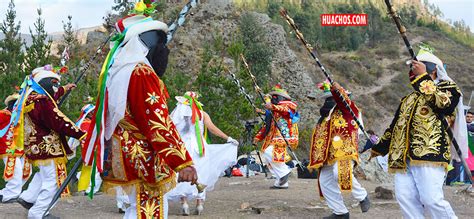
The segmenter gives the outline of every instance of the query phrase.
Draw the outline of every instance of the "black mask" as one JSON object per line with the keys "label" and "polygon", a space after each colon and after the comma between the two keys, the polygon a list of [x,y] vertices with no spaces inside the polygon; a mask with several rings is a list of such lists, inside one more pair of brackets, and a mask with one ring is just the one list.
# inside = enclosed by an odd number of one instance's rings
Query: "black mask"
{"label": "black mask", "polygon": [[428,74],[432,74],[432,73],[436,68],[436,64],[430,62],[424,61],[421,62],[424,63],[426,67],[426,70]]}
{"label": "black mask", "polygon": [[52,97],[53,97],[60,85],[59,81],[55,78],[50,77],[42,79],[37,83]]}
{"label": "black mask", "polygon": [[289,100],[283,97],[284,96],[276,95],[272,95],[271,102],[271,103],[276,105],[277,104],[281,101],[287,100]]}
{"label": "black mask", "polygon": [[11,112],[13,109],[14,105],[16,101],[17,100],[12,100],[8,102],[7,105],[7,110]]}
{"label": "black mask", "polygon": [[169,49],[166,47],[167,36],[165,32],[158,30],[152,30],[140,34],[139,36],[141,40],[149,49],[149,51],[146,57],[152,66],[155,72],[159,77],[163,76],[166,70],[168,62]]}
{"label": "black mask", "polygon": [[332,96],[327,98],[326,98],[324,103],[322,107],[320,109],[320,116],[321,116],[318,122],[319,123],[321,123],[323,119],[327,117],[328,116],[331,109],[333,109],[336,104],[336,103],[333,97]]}

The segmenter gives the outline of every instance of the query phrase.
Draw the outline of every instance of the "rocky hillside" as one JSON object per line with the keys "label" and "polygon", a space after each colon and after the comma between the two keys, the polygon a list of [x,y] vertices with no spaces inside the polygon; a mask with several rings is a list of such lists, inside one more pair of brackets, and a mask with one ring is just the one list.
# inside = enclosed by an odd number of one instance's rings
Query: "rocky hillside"
{"label": "rocky hillside", "polygon": [[[318,110],[323,101],[317,98],[318,94],[315,85],[324,79],[320,69],[314,63],[293,36],[289,36],[282,26],[273,22],[267,14],[246,11],[233,5],[227,1],[209,1],[200,6],[186,25],[180,30],[172,46],[172,57],[175,67],[191,75],[195,73],[200,66],[199,53],[204,43],[213,40],[212,31],[220,31],[224,37],[224,42],[229,42],[234,33],[238,31],[238,18],[244,13],[249,13],[254,16],[264,29],[266,44],[274,51],[272,59],[272,70],[270,79],[272,83],[281,83],[295,99],[299,103],[302,117],[302,127],[309,128],[313,126],[315,120],[318,116]],[[376,130],[380,133],[388,125],[398,103],[399,98],[409,93],[410,89],[406,75],[408,68],[404,63],[409,59],[403,43],[394,27],[393,34],[382,43],[369,48],[363,46],[356,51],[344,52],[339,51],[335,52],[325,51],[319,54],[323,63],[332,73],[335,79],[341,82],[354,93],[354,99],[365,113],[364,120],[368,128]],[[474,78],[469,76],[474,69],[469,60],[474,60],[474,49],[459,44],[440,33],[423,27],[414,27],[408,31],[409,37],[415,48],[420,42],[428,43],[434,47],[438,56],[448,64],[447,69],[452,78],[456,80],[466,94],[465,103],[474,87]]]}
{"label": "rocky hillside", "polygon": [[[271,18],[266,13],[256,12],[248,5],[256,2],[249,0],[237,0],[233,2],[225,0],[206,0],[193,9],[193,15],[188,18],[184,27],[179,29],[173,42],[169,45],[171,49],[168,75],[182,73],[190,78],[179,86],[188,87],[195,82],[198,73],[203,65],[203,53],[205,46],[216,41],[216,36],[222,37],[224,46],[230,46],[239,31],[239,21],[242,16],[253,16],[257,22],[263,29],[263,43],[272,51],[271,62],[271,73],[267,77],[269,85],[280,83],[298,103],[302,118],[300,128],[303,135],[303,150],[307,147],[311,130],[319,116],[319,108],[324,101],[318,98],[318,90],[316,84],[324,80],[323,74],[299,43],[295,37],[288,32],[283,20],[275,17]],[[398,35],[394,24],[387,21],[384,25],[391,25],[385,38],[374,45],[363,44],[355,50],[318,50],[318,54],[326,68],[330,70],[334,79],[353,92],[353,98],[364,113],[364,122],[367,128],[375,130],[380,134],[388,125],[398,104],[399,99],[413,90],[408,83],[407,75],[408,67],[404,64],[409,58],[403,43]],[[434,31],[430,28],[413,25],[408,27],[408,36],[416,51],[420,42],[428,43],[435,49],[435,53],[446,63],[448,72],[453,79],[457,81],[465,95],[464,100],[466,104],[474,86],[474,77],[470,77],[474,69],[471,64],[474,59],[474,50],[470,47],[458,43],[439,31]],[[221,54],[225,64],[235,71],[235,61],[227,52]],[[80,42],[91,42],[86,36],[92,37],[98,42],[100,37],[106,36],[96,33],[88,34],[82,33]],[[397,1],[397,3],[411,2],[418,8],[417,1]],[[202,99],[206,103],[206,93]],[[170,84],[173,88],[179,85]],[[302,2],[294,1],[297,5]],[[421,8],[419,13],[424,13]]]}

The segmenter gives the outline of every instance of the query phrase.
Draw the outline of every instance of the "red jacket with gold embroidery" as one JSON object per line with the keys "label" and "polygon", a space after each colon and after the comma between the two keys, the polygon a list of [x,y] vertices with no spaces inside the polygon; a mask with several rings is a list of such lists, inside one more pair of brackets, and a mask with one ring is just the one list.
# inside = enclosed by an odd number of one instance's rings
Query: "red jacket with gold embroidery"
{"label": "red jacket with gold embroidery", "polygon": [[[332,164],[339,160],[351,160],[358,161],[358,154],[357,150],[358,146],[358,127],[349,111],[344,104],[343,100],[336,94],[334,90],[331,91],[336,102],[336,105],[328,117],[324,118],[321,123],[317,124],[313,132],[310,155],[310,163],[307,168],[319,168],[325,164]],[[359,111],[354,102],[350,100],[342,88],[340,92],[348,102],[353,112],[358,115]]]}
{"label": "red jacket with gold embroidery", "polygon": [[[290,117],[290,113],[296,113],[297,104],[291,101],[280,101],[277,105],[273,104],[271,111],[276,122],[277,120],[278,127],[276,127],[274,121],[271,122],[270,128],[267,134],[265,136],[266,124],[261,128],[253,140],[257,142],[263,141],[261,150],[263,151],[271,145],[274,146],[272,154],[272,158],[274,162],[285,162],[291,159],[288,155],[286,147],[288,142],[288,146],[294,149],[298,146],[299,138],[298,128],[297,124],[292,124],[292,120]],[[277,130],[279,126],[280,130]]]}
{"label": "red jacket with gold embroidery", "polygon": [[[70,149],[66,140],[66,136],[73,137],[80,140],[85,134],[66,116],[58,109],[55,101],[44,95],[33,93],[28,96],[25,106],[25,153],[29,160],[35,164],[54,159],[61,162],[67,162],[66,155],[70,155],[73,153]],[[55,95],[55,99],[60,98]],[[63,91],[65,89],[59,89]]]}
{"label": "red jacket with gold embroidery", "polygon": [[[288,141],[290,147],[296,148],[298,144],[298,130],[297,125],[292,123],[290,116],[290,110],[292,113],[296,113],[297,104],[291,101],[279,101],[278,105],[272,104],[272,109],[271,109],[274,118],[277,122],[280,129],[283,134],[284,138]],[[272,121],[271,126],[269,132],[265,135],[266,126],[264,125],[259,131],[255,137],[254,140],[258,142],[263,140],[262,151],[263,151],[270,145],[277,147],[287,147],[286,143],[277,127],[275,126],[275,122]]]}
{"label": "red jacket with gold embroidery", "polygon": [[[1,138],[0,139],[0,158],[4,157],[5,156],[11,156],[11,155],[15,156],[19,156],[23,155],[23,151],[17,150],[15,150],[14,154],[8,153],[7,152],[7,151],[11,146],[13,142],[13,130],[11,127],[6,134]],[[7,110],[0,110],[0,129],[2,129],[7,125],[9,124],[11,116],[11,112]]]}
{"label": "red jacket with gold embroidery", "polygon": [[124,118],[120,121],[114,133],[111,144],[106,147],[106,158],[104,167],[105,185],[111,187],[118,185],[128,185],[140,182],[144,183],[152,190],[165,192],[173,187],[175,180],[175,173],[188,166],[192,165],[192,160],[185,147],[168,113],[167,101],[168,95],[166,88],[162,80],[158,78],[154,71],[150,66],[143,64],[138,64],[133,71],[129,84],[127,102],[127,107]]}

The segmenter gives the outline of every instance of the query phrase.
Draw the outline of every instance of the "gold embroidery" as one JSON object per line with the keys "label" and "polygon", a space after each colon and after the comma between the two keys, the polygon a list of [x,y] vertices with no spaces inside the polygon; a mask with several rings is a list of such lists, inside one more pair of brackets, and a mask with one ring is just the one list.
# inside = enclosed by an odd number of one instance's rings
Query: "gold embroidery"
{"label": "gold embroidery", "polygon": [[[161,168],[156,168],[155,173],[155,179],[156,181],[160,181],[164,178],[169,176],[169,167],[167,166],[164,168],[165,172],[164,174],[161,170]],[[167,165],[163,162],[161,162],[161,158],[158,156],[156,156],[155,159],[155,166],[157,167],[161,167],[163,165]]]}
{"label": "gold embroidery", "polygon": [[110,158],[112,167],[112,171],[111,177],[124,181],[128,181],[125,171],[125,166],[123,162],[124,159],[121,150],[121,142],[119,138],[119,136],[115,135],[114,136],[112,140],[112,145],[110,153]]}
{"label": "gold embroidery", "polygon": [[164,153],[166,152],[165,156],[174,155],[175,155],[182,159],[182,160],[186,160],[186,151],[185,147],[181,146],[180,145],[178,149],[173,147],[169,147],[162,150],[158,153]]}
{"label": "gold embroidery", "polygon": [[158,123],[157,121],[150,120],[151,128],[151,130],[157,130],[154,134],[153,132],[153,137],[152,142],[169,142],[173,145],[177,146],[182,144],[181,141],[176,138],[175,135],[172,134],[165,136],[172,139],[163,141],[164,137],[159,133],[160,130],[164,131],[167,133],[172,133],[171,128],[172,130],[172,124],[170,118],[167,116],[165,117],[160,114],[156,112],[154,112],[158,119],[159,119]]}
{"label": "gold embroidery", "polygon": [[16,160],[16,157],[10,156],[8,156],[6,160],[7,160],[4,171],[3,177],[5,181],[9,180],[14,176],[14,172]]}
{"label": "gold embroidery", "polygon": [[445,108],[449,106],[451,102],[451,101],[448,94],[440,91],[440,92],[437,93],[437,95],[435,95],[435,105],[440,108]]}
{"label": "gold embroidery", "polygon": [[132,131],[138,131],[139,129],[135,126],[130,123],[125,119],[121,119],[123,120],[120,120],[119,125],[120,126],[125,130]]}
{"label": "gold embroidery", "polygon": [[287,161],[286,159],[287,159],[286,147],[275,147],[274,145],[272,153],[272,159],[274,162],[278,162],[283,163]]}
{"label": "gold embroidery", "polygon": [[348,125],[344,118],[343,119],[342,112],[339,110],[338,109],[335,113],[333,121],[333,124],[332,124],[335,128],[339,129],[344,128],[346,128]]}
{"label": "gold embroidery", "polygon": [[424,156],[428,154],[433,154],[438,155],[440,152],[440,145],[439,140],[442,136],[441,129],[441,122],[437,118],[430,108],[425,106],[426,104],[426,100],[422,98],[419,102],[420,107],[418,107],[417,111],[417,115],[413,119],[413,128],[411,131],[412,140],[411,144],[414,156],[420,157]]}
{"label": "gold embroidery", "polygon": [[337,162],[338,168],[338,181],[340,188],[342,192],[348,192],[352,190],[352,160],[341,160]]}
{"label": "gold embroidery", "polygon": [[436,89],[436,86],[432,80],[425,80],[420,83],[420,92],[422,92],[424,94],[430,95],[435,93]]}
{"label": "gold embroidery", "polygon": [[36,142],[36,138],[35,136],[37,132],[34,124],[28,114],[25,114],[24,119],[24,144],[29,146],[30,142]]}
{"label": "gold embroidery", "polygon": [[133,133],[133,136],[138,139],[141,140],[146,140],[147,138],[143,135],[139,133]]}
{"label": "gold embroidery", "polygon": [[147,93],[148,97],[149,96],[146,100],[146,103],[147,101],[150,105],[154,105],[153,104],[158,102],[158,100],[160,97],[155,94],[157,93],[153,92],[151,93]]}
{"label": "gold embroidery", "polygon": [[142,158],[142,159],[146,160],[148,154],[149,156],[150,152],[151,151],[148,151],[142,147],[143,142],[139,141],[136,142],[136,143],[131,146],[131,149],[129,153],[131,155],[131,159],[134,160],[138,158]]}
{"label": "gold embroidery", "polygon": [[50,135],[44,136],[43,135],[43,140],[38,146],[39,150],[43,152],[47,153],[54,156],[60,155],[64,155],[63,152],[62,146],[59,137],[59,135],[54,132],[53,131]]}
{"label": "gold embroidery", "polygon": [[390,146],[389,153],[389,166],[398,168],[401,167],[405,168],[405,162],[404,158],[408,144],[408,138],[407,134],[409,129],[409,121],[416,102],[419,98],[417,93],[412,93],[405,98],[402,102],[398,119],[393,129]]}
{"label": "gold embroidery", "polygon": [[132,74],[140,76],[143,74],[144,75],[149,75],[155,72],[154,71],[150,66],[149,66],[143,63],[138,63],[132,73]]}
{"label": "gold embroidery", "polygon": [[151,219],[155,218],[154,216],[157,210],[159,210],[160,204],[163,204],[161,203],[156,204],[155,200],[150,198],[146,202],[144,207],[142,203],[141,206],[141,208],[143,213],[145,214],[145,218],[147,219]]}
{"label": "gold embroidery", "polygon": [[[326,151],[327,147],[325,147],[326,145],[326,140],[328,136],[327,124],[327,120],[323,120],[321,124],[316,125],[316,126],[313,133],[312,139],[311,150],[311,154],[310,154],[312,162],[311,163],[324,160],[324,159],[326,155]],[[312,168],[318,168],[317,165],[311,165]]]}
{"label": "gold embroidery", "polygon": [[155,142],[167,142],[165,138],[159,133],[158,132],[154,132],[152,135],[152,140],[150,141]]}
{"label": "gold embroidery", "polygon": [[[57,186],[60,187],[64,182],[67,177],[67,175],[66,164],[63,162],[56,163],[55,161],[56,167],[56,174]],[[69,187],[67,185],[65,189],[61,194],[61,197],[71,196],[70,195]]]}
{"label": "gold embroidery", "polygon": [[332,140],[332,147],[329,148],[335,152],[332,153],[334,157],[340,157],[344,156],[343,145],[343,141],[340,136],[336,135]]}
{"label": "gold embroidery", "polygon": [[77,132],[79,132],[80,131],[78,127],[75,125],[74,124],[64,113],[57,108],[54,108],[53,111],[67,123],[69,123],[70,126]]}

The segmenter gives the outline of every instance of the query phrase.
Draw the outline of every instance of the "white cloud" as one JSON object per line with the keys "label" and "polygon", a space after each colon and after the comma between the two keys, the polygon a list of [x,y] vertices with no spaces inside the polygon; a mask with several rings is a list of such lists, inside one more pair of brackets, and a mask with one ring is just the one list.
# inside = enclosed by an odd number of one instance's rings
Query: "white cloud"
{"label": "white cloud", "polygon": [[[37,9],[42,8],[42,17],[45,21],[45,29],[49,32],[55,32],[62,31],[62,21],[67,19],[67,15],[72,15],[73,25],[76,28],[88,27],[101,25],[103,21],[102,18],[111,8],[114,0],[15,0],[15,7],[17,14],[17,21],[21,21],[21,33],[29,33],[29,27],[34,28],[33,24],[37,18]],[[8,9],[9,0],[0,0],[0,14],[4,15]],[[2,21],[5,17],[1,17]]]}

